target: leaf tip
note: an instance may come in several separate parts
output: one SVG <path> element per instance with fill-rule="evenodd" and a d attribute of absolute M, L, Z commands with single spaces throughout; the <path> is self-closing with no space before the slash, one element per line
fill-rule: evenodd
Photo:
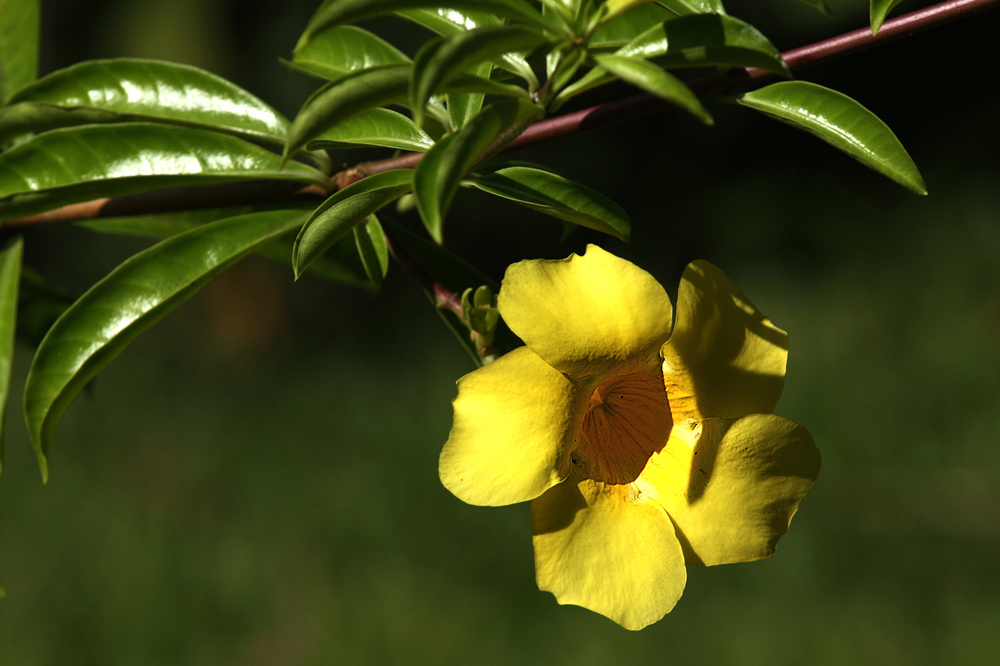
<path fill-rule="evenodd" d="M 49 477 L 49 468 L 46 455 L 39 449 L 37 453 L 40 471 L 43 484 L 47 484 Z"/>

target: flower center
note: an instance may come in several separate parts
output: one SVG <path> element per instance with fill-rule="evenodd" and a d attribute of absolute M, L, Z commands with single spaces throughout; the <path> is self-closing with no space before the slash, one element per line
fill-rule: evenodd
<path fill-rule="evenodd" d="M 609 484 L 626 484 L 636 480 L 652 454 L 660 450 L 666 444 L 672 425 L 672 418 L 661 371 L 657 368 L 620 376 L 606 382 L 595 389 L 590 399 L 590 404 L 581 429 L 580 455 L 589 467 L 588 477 Z"/>

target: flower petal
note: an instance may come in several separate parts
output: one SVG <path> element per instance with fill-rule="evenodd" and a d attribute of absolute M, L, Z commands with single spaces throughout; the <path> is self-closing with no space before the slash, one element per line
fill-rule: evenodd
<path fill-rule="evenodd" d="M 659 349 L 670 333 L 672 310 L 670 300 L 661 286 L 651 275 L 629 262 L 610 254 L 599 247 L 590 244 L 584 256 L 572 255 L 564 260 L 532 260 L 519 262 L 508 268 L 498 296 L 498 307 L 506 323 L 528 346 L 553 367 L 577 379 L 623 370 L 622 365 L 646 365 L 657 356 Z"/>
<path fill-rule="evenodd" d="M 755 413 L 770 413 L 776 405 L 783 387 L 788 345 L 787 335 L 771 324 L 718 268 L 704 261 L 690 263 L 684 272 L 679 288 L 676 325 L 670 338 L 662 348 L 664 378 L 675 423 L 712 417 L 736 418 Z"/>
<path fill-rule="evenodd" d="M 775 415 L 754 414 L 737 420 L 712 419 L 704 420 L 694 432 L 675 426 L 670 440 L 662 452 L 652 457 L 642 475 L 640 485 L 664 507 L 674 521 L 687 563 L 711 565 L 756 560 L 772 556 L 778 538 L 785 533 L 801 501 L 818 476 L 821 456 L 805 427 Z"/>
<path fill-rule="evenodd" d="M 568 380 L 526 347 L 521 347 L 458 380 L 458 395 L 453 402 L 454 418 L 452 430 L 440 456 L 439 473 L 442 482 L 453 494 L 469 504 L 497 506 L 532 500 L 567 477 L 571 469 L 570 452 L 575 448 L 579 417 L 575 413 L 574 387 Z"/>
<path fill-rule="evenodd" d="M 658 504 L 638 492 L 634 484 L 612 485 L 572 478 L 551 489 L 532 503 L 532 525 L 537 582 L 540 589 L 554 593 L 559 604 L 579 605 L 606 616 L 627 629 L 638 630 L 660 619 L 674 607 L 685 587 L 686 575 L 682 551 L 669 517 Z"/>

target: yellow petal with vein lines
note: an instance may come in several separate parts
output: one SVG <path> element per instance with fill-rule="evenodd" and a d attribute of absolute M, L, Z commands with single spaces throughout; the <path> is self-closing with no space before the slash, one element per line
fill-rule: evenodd
<path fill-rule="evenodd" d="M 770 323 L 718 268 L 704 261 L 697 261 L 686 267 L 679 289 L 676 324 L 672 336 L 662 348 L 664 378 L 675 423 L 681 423 L 690 417 L 696 420 L 713 417 L 735 418 L 754 413 L 770 413 L 776 405 L 783 387 L 788 345 L 787 335 Z"/>
<path fill-rule="evenodd" d="M 460 499 L 470 504 L 498 506 L 534 499 L 566 477 L 570 469 L 569 453 L 575 446 L 581 416 L 574 412 L 575 395 L 572 383 L 527 348 L 522 347 L 461 378 L 458 383 L 458 395 L 453 402 L 454 414 L 453 428 L 440 456 L 439 472 L 442 483 Z"/>
<path fill-rule="evenodd" d="M 568 259 L 523 261 L 508 267 L 498 297 L 498 307 L 506 323 L 528 346 L 552 366 L 576 379 L 628 372 L 630 368 L 647 367 L 657 359 L 659 349 L 669 336 L 672 316 L 672 305 L 663 288 L 651 275 L 627 261 L 614 256 L 591 244 L 583 256 L 571 255 Z"/>
<path fill-rule="evenodd" d="M 638 630 L 660 619 L 674 607 L 686 585 L 686 571 L 680 546 L 670 519 L 660 506 L 637 491 L 634 485 L 607 485 L 587 479 L 571 479 L 553 488 L 532 503 L 532 525 L 537 582 L 540 589 L 553 593 L 560 604 L 578 605 L 604 615 L 627 629 Z"/>
<path fill-rule="evenodd" d="M 809 433 L 800 425 L 779 416 L 756 414 L 736 420 L 710 419 L 702 422 L 697 433 L 675 427 L 666 448 L 652 457 L 643 472 L 640 487 L 647 483 L 653 488 L 646 488 L 666 510 L 674 521 L 687 563 L 711 565 L 758 560 L 773 554 L 777 540 L 785 533 L 797 508 L 819 473 L 820 455 Z"/>

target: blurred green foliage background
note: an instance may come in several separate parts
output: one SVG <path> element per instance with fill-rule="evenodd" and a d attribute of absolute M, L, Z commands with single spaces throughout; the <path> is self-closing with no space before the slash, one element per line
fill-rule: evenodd
<path fill-rule="evenodd" d="M 999 10 L 994 11 L 800 73 L 801 77 L 851 94 L 890 124 L 923 171 L 931 196 L 917 198 L 815 140 L 743 109 L 711 103 L 717 126 L 707 129 L 675 112 L 524 151 L 515 157 L 543 162 L 620 202 L 633 218 L 632 245 L 581 231 L 562 243 L 560 226 L 524 210 L 462 193 L 448 222 L 447 244 L 499 279 L 508 263 L 527 257 L 562 257 L 594 240 L 650 270 L 672 293 L 685 263 L 703 257 L 721 266 L 756 304 L 792 337 L 788 379 L 778 413 L 808 426 L 824 455 L 824 469 L 773 559 L 757 563 L 691 570 L 686 594 L 670 616 L 637 634 L 580 608 L 560 606 L 534 586 L 528 506 L 488 509 L 465 506 L 436 480 L 437 455 L 450 426 L 454 381 L 472 366 L 413 284 L 394 270 L 377 297 L 309 278 L 293 285 L 290 267 L 253 259 L 237 266 L 135 343 L 68 411 L 53 446 L 51 482 L 42 487 L 14 396 L 6 425 L 4 478 L 0 490 L 0 575 L 8 594 L 0 603 L 0 665 L 275 664 L 601 664 L 609 661 L 666 664 L 989 664 L 1000 652 L 1000 140 L 996 125 Z M 43 72 L 91 57 L 152 56 L 195 64 L 231 78 L 291 116 L 314 84 L 279 67 L 316 3 L 260 3 L 229 0 L 45 1 Z M 76 295 L 144 243 L 62 227 L 32 229 L 26 236 L 27 261 Z M 783 50 L 865 24 L 867 2 L 830 0 L 835 20 L 792 1 L 729 2 L 730 12 L 755 24 Z M 31 351 L 23 347 L 16 358 L 15 383 L 22 386 Z"/>

